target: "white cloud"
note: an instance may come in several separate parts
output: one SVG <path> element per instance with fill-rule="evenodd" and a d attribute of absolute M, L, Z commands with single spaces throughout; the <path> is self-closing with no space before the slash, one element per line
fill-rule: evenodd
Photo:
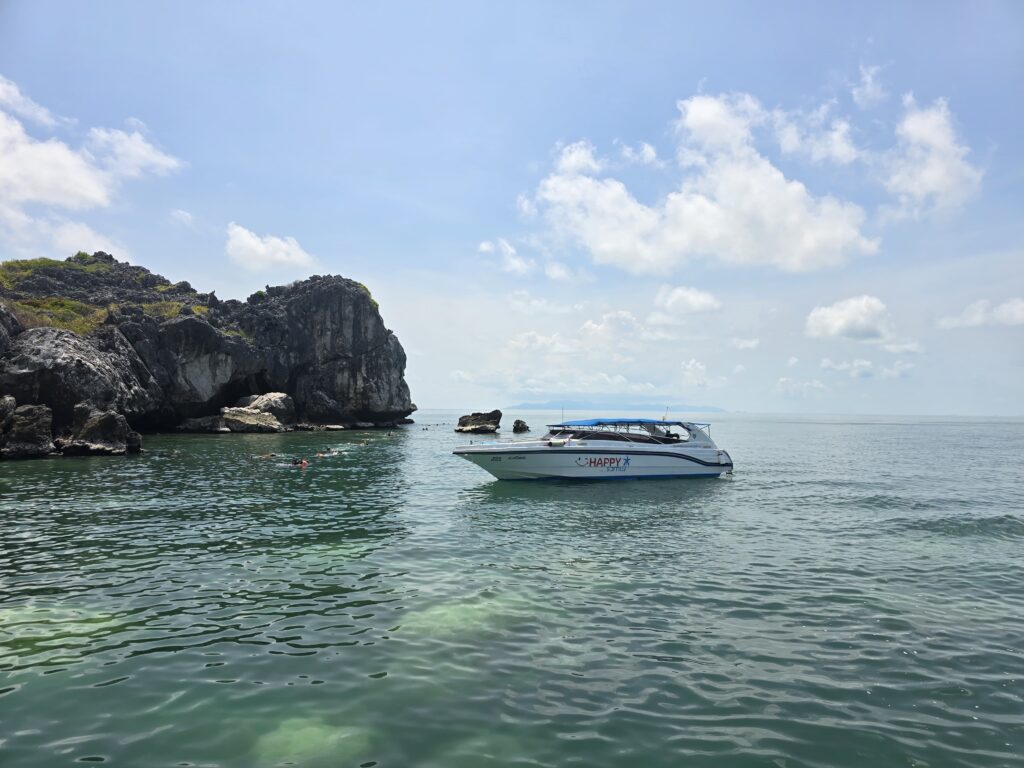
<path fill-rule="evenodd" d="M 775 387 L 775 391 L 787 397 L 798 398 L 804 398 L 814 394 L 820 393 L 826 390 L 825 386 L 821 381 L 816 379 L 806 380 L 800 380 L 784 377 L 777 379 Z"/>
<path fill-rule="evenodd" d="M 49 110 L 33 101 L 22 93 L 16 83 L 0 75 L 0 108 L 47 128 L 55 128 L 59 121 Z"/>
<path fill-rule="evenodd" d="M 595 147 L 588 141 L 583 140 L 571 144 L 561 149 L 556 163 L 556 167 L 559 173 L 569 175 L 598 173 L 603 169 L 603 164 L 595 158 Z"/>
<path fill-rule="evenodd" d="M 86 145 L 90 153 L 95 156 L 109 173 L 118 178 L 138 178 L 147 173 L 163 175 L 174 171 L 181 167 L 181 161 L 163 152 L 152 145 L 137 130 L 130 133 L 115 129 L 92 128 L 89 132 Z"/>
<path fill-rule="evenodd" d="M 703 363 L 695 359 L 691 359 L 681 364 L 682 370 L 682 383 L 689 387 L 700 388 L 715 387 L 723 385 L 727 380 L 723 377 L 708 376 L 707 366 Z"/>
<path fill-rule="evenodd" d="M 737 364 L 732 371 L 733 375 L 738 375 L 746 371 L 746 367 L 742 364 Z"/>
<path fill-rule="evenodd" d="M 883 368 L 881 374 L 883 378 L 897 379 L 905 377 L 914 366 L 910 363 L 898 359 L 891 367 Z"/>
<path fill-rule="evenodd" d="M 564 337 L 559 333 L 545 334 L 534 331 L 527 331 L 514 335 L 508 342 L 509 348 L 516 350 L 530 351 L 534 350 L 546 352 L 567 353 L 576 351 L 579 347 L 577 340 Z"/>
<path fill-rule="evenodd" d="M 191 227 L 193 223 L 193 217 L 191 213 L 182 209 L 175 209 L 171 211 L 170 215 L 173 220 L 182 225 L 187 227 Z"/>
<path fill-rule="evenodd" d="M 848 164 L 859 158 L 860 154 L 851 137 L 851 127 L 848 121 L 840 118 L 827 119 L 831 105 L 827 104 L 808 114 L 775 109 L 772 114 L 774 129 L 781 151 L 785 154 L 794 154 L 806 156 L 815 162 L 829 161 L 842 165 Z"/>
<path fill-rule="evenodd" d="M 1009 326 L 1024 325 L 1024 298 L 1012 298 L 994 306 L 989 300 L 979 300 L 967 306 L 959 315 L 942 318 L 938 323 L 938 327 L 944 329 L 990 325 L 1004 325 Z"/>
<path fill-rule="evenodd" d="M 835 362 L 828 358 L 823 358 L 819 364 L 822 369 L 846 373 L 853 378 L 866 378 L 872 376 L 874 371 L 874 367 L 871 361 L 863 359 L 856 359 L 852 361 L 847 361 Z"/>
<path fill-rule="evenodd" d="M 553 395 L 572 394 L 627 394 L 650 395 L 659 391 L 651 382 L 628 378 L 625 374 L 594 367 L 601 363 L 615 363 L 607 353 L 588 349 L 585 343 L 577 337 L 565 337 L 558 333 L 546 335 L 535 332 L 525 332 L 508 341 L 507 349 L 513 356 L 491 365 L 485 377 L 475 375 L 471 377 L 474 383 L 506 391 L 512 386 L 516 392 L 549 398 Z M 581 365 L 580 361 L 588 358 L 589 364 Z M 544 363 L 538 365 L 538 358 Z"/>
<path fill-rule="evenodd" d="M 909 93 L 904 99 L 905 114 L 897 128 L 898 148 L 888 157 L 885 184 L 890 193 L 897 197 L 897 208 L 886 212 L 890 216 L 919 216 L 924 213 L 950 209 L 960 206 L 976 193 L 981 184 L 982 172 L 967 161 L 968 147 L 958 142 L 951 114 L 947 102 L 940 98 L 930 107 L 920 108 Z"/>
<path fill-rule="evenodd" d="M 527 315 L 546 314 L 567 314 L 583 310 L 583 305 L 579 303 L 571 304 L 550 301 L 546 299 L 533 297 L 527 290 L 517 290 L 508 295 L 508 301 L 513 310 Z"/>
<path fill-rule="evenodd" d="M 27 134 L 20 122 L 0 111 L 0 204 L 15 206 L 34 203 L 64 209 L 75 210 L 104 207 L 110 204 L 115 180 L 102 169 L 96 166 L 88 153 L 73 149 L 57 139 L 38 141 Z"/>
<path fill-rule="evenodd" d="M 690 259 L 703 258 L 737 264 L 765 264 L 796 273 L 840 264 L 853 255 L 874 252 L 878 245 L 859 231 L 865 216 L 861 207 L 829 196 L 814 197 L 801 182 L 788 179 L 753 147 L 751 129 L 765 118 L 763 111 L 751 96 L 697 96 L 679 103 L 678 132 L 692 172 L 684 176 L 679 188 L 651 207 L 638 201 L 624 183 L 614 178 L 595 178 L 591 144 L 582 142 L 564 150 L 555 171 L 540 183 L 535 200 L 556 234 L 580 243 L 597 263 L 611 264 L 634 273 L 668 273 Z"/>
<path fill-rule="evenodd" d="M 720 301 L 710 293 L 692 287 L 662 285 L 656 295 L 653 303 L 658 309 L 663 310 L 664 314 L 659 313 L 656 317 L 672 320 L 685 315 L 715 310 L 721 307 Z"/>
<path fill-rule="evenodd" d="M 510 242 L 503 238 L 499 238 L 496 242 L 484 241 L 479 244 L 478 251 L 485 254 L 500 253 L 501 257 L 500 267 L 502 271 L 519 276 L 526 276 L 535 270 L 536 264 L 533 260 L 519 256 L 516 249 Z"/>
<path fill-rule="evenodd" d="M 255 271 L 263 271 L 278 267 L 310 267 L 316 262 L 312 256 L 305 252 L 293 237 L 280 238 L 272 235 L 258 236 L 253 232 L 231 221 L 227 228 L 226 252 L 231 261 L 248 270 Z"/>
<path fill-rule="evenodd" d="M 677 124 L 677 129 L 687 134 L 692 142 L 707 151 L 715 153 L 725 150 L 732 152 L 743 150 L 752 145 L 752 127 L 764 121 L 765 115 L 759 103 L 749 93 L 717 96 L 698 95 L 686 100 L 680 100 L 677 104 L 680 114 Z"/>
<path fill-rule="evenodd" d="M 576 354 L 580 360 L 599 360 L 603 362 L 629 362 L 633 359 L 626 353 L 640 341 L 644 327 L 630 311 L 618 310 L 604 313 L 598 320 L 586 319 L 575 333 L 567 335 L 556 331 L 550 334 L 533 331 L 527 331 L 515 335 L 508 342 L 509 348 L 516 350 L 549 353 L 559 356 L 558 363 L 572 368 L 580 361 L 573 361 L 567 356 Z"/>
<path fill-rule="evenodd" d="M 57 252 L 70 255 L 80 251 L 92 252 L 101 251 L 117 255 L 123 259 L 127 259 L 130 255 L 124 245 L 97 232 L 83 223 L 77 222 L 64 222 L 55 225 L 52 229 L 51 238 Z"/>
<path fill-rule="evenodd" d="M 787 361 L 787 367 L 793 367 L 799 363 L 799 358 L 795 356 L 790 356 Z"/>
<path fill-rule="evenodd" d="M 521 216 L 528 219 L 536 216 L 537 210 L 533 200 L 528 196 L 523 194 L 517 195 L 516 207 Z"/>
<path fill-rule="evenodd" d="M 34 218 L 12 209 L 0 209 L 0 234 L 10 250 L 21 255 L 32 255 L 39 254 L 61 258 L 69 256 L 79 251 L 93 252 L 102 251 L 116 255 L 123 260 L 130 260 L 131 254 L 124 244 L 98 232 L 84 223 L 70 220 L 56 215 Z"/>
<path fill-rule="evenodd" d="M 533 394 L 568 393 L 595 394 L 621 394 L 650 395 L 657 392 L 657 388 L 650 382 L 633 380 L 619 373 L 574 371 L 557 372 L 547 371 L 536 371 L 517 381 L 523 391 Z"/>
<path fill-rule="evenodd" d="M 655 148 L 647 142 L 641 142 L 637 148 L 627 145 L 623 145 L 621 150 L 622 158 L 629 162 L 652 166 L 660 167 L 664 164 L 658 158 Z"/>
<path fill-rule="evenodd" d="M 640 330 L 641 325 L 637 319 L 631 312 L 624 310 L 618 310 L 605 313 L 598 322 L 587 320 L 581 328 L 581 336 L 587 339 L 609 341 L 635 333 Z"/>
<path fill-rule="evenodd" d="M 860 81 L 852 87 L 851 94 L 854 101 L 862 110 L 876 105 L 885 100 L 887 94 L 877 77 L 880 70 L 880 66 L 868 66 L 860 65 Z"/>
<path fill-rule="evenodd" d="M 756 338 L 749 338 L 751 339 L 733 337 L 729 342 L 729 345 L 738 350 L 745 350 L 756 349 L 760 343 L 760 339 Z"/>
<path fill-rule="evenodd" d="M 519 276 L 523 276 L 532 272 L 536 265 L 532 260 L 524 258 L 518 255 L 516 250 L 506 239 L 498 239 L 498 247 L 502 257 L 502 270 Z"/>
<path fill-rule="evenodd" d="M 572 273 L 566 266 L 558 262 L 547 262 L 544 267 L 545 274 L 549 279 L 562 281 L 566 281 L 572 279 Z"/>
<path fill-rule="evenodd" d="M 21 95 L 16 85 L 0 77 L 0 161 L 0 243 L 11 253 L 56 256 L 66 254 L 66 247 L 77 233 L 83 241 L 69 252 L 90 248 L 115 248 L 119 255 L 124 255 L 124 248 L 81 222 L 68 221 L 64 212 L 104 208 L 111 205 L 124 182 L 149 174 L 163 175 L 178 169 L 182 162 L 158 149 L 136 132 L 130 133 L 113 129 L 93 128 L 88 132 L 83 146 L 77 148 L 55 138 L 40 140 L 32 136 L 14 114 L 47 126 L 69 121 L 53 117 L 47 110 Z"/>
<path fill-rule="evenodd" d="M 836 302 L 829 306 L 820 306 L 813 309 L 807 317 L 805 329 L 806 335 L 813 338 L 832 338 L 839 337 L 863 341 L 881 341 L 889 336 L 890 322 L 886 305 L 879 299 L 873 296 L 863 295 Z"/>
<path fill-rule="evenodd" d="M 887 343 L 882 346 L 887 351 L 896 354 L 921 354 L 924 350 L 923 346 L 917 341 L 910 340 L 910 341 Z"/>

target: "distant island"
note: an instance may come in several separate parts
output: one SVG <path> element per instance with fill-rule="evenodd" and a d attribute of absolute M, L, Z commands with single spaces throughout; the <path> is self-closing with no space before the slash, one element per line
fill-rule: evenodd
<path fill-rule="evenodd" d="M 722 408 L 705 405 L 671 404 L 650 402 L 646 403 L 630 402 L 622 402 L 611 399 L 565 399 L 540 402 L 527 402 L 508 405 L 505 409 L 554 410 L 584 410 L 593 411 L 597 410 L 610 412 L 615 411 L 633 411 L 662 412 L 667 410 L 670 415 L 682 412 L 699 413 L 716 413 L 725 412 Z"/>

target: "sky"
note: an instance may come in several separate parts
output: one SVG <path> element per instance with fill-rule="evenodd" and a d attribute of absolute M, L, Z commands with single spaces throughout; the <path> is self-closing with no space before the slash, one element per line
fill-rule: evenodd
<path fill-rule="evenodd" d="M 660 410 L 698 404 L 745 412 L 1024 415 L 1024 4 L 1006 3 L 467 3 L 65 2 L 0 0 L 0 260 L 102 250 L 227 299 L 316 274 L 341 274 L 367 284 L 408 354 L 407 379 L 419 407 L 489 409 L 522 402 L 649 403 Z"/>

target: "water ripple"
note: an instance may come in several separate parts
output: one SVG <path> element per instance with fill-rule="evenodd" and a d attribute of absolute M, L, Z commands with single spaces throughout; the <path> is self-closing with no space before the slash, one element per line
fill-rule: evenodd
<path fill-rule="evenodd" d="M 733 417 L 716 426 L 716 436 L 732 453 L 739 469 L 733 479 L 602 485 L 573 483 L 499 484 L 448 454 L 457 438 L 445 428 L 382 433 L 155 437 L 141 458 L 123 461 L 90 459 L 0 465 L 0 763 L 31 767 L 79 762 L 155 766 L 450 766 L 1011 765 L 1024 750 L 1024 572 L 1022 490 L 990 461 L 1024 452 L 1024 424 L 993 423 L 980 441 L 976 425 L 958 421 L 756 419 Z M 296 471 L 286 458 L 328 448 L 337 453 Z"/>

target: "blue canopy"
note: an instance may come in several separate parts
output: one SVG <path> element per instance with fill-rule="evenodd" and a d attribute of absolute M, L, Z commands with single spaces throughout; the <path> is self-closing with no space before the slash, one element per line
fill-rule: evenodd
<path fill-rule="evenodd" d="M 605 426 L 648 425 L 671 426 L 678 426 L 685 427 L 686 423 L 678 421 L 669 421 L 658 419 L 632 418 L 598 418 L 592 419 L 569 421 L 556 424 L 551 424 L 546 426 L 553 427 L 582 427 Z"/>

